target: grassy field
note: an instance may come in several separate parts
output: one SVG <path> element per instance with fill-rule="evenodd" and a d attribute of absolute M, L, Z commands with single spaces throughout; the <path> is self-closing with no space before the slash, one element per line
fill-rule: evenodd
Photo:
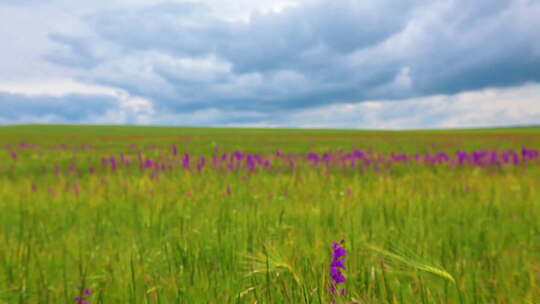
<path fill-rule="evenodd" d="M 539 127 L 466 130 L 412 131 L 386 131 L 80 126 L 57 126 L 0 126 L 0 303 L 382 303 L 540 303 L 540 157 L 524 156 L 522 148 L 540 149 Z M 346 282 L 337 285 L 345 290 L 345 295 L 329 294 L 332 244 L 343 240 Z M 478 161 L 469 160 L 458 164 L 455 151 L 490 151 Z M 520 162 L 513 163 L 505 158 L 517 154 Z M 354 150 L 365 154 L 351 156 Z"/>

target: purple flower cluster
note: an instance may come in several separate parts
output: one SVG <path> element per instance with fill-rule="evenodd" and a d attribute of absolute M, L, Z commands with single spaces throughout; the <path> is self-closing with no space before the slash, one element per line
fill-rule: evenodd
<path fill-rule="evenodd" d="M 334 242 L 332 246 L 332 260 L 330 264 L 330 273 L 331 279 L 329 291 L 333 301 L 335 301 L 335 297 L 337 289 L 337 284 L 344 283 L 346 280 L 344 274 L 340 271 L 345 269 L 345 264 L 344 257 L 348 252 L 343 248 L 342 244 L 338 242 Z M 345 295 L 345 288 L 341 288 L 339 292 L 340 297 Z"/>
<path fill-rule="evenodd" d="M 371 150 L 361 150 L 354 148 L 348 151 L 341 149 L 320 153 L 311 152 L 305 153 L 285 153 L 279 150 L 275 152 L 261 153 L 248 153 L 236 150 L 228 152 L 215 149 L 212 155 L 198 155 L 187 152 L 181 152 L 179 147 L 173 145 L 169 151 L 156 153 L 151 152 L 145 153 L 141 150 L 131 154 L 108 155 L 100 156 L 101 167 L 95 163 L 89 164 L 87 169 L 80 168 L 75 159 L 68 166 L 53 162 L 47 165 L 52 167 L 55 176 L 63 174 L 70 175 L 97 174 L 104 172 L 134 171 L 138 167 L 140 171 L 148 171 L 152 176 L 156 176 L 165 171 L 177 170 L 203 172 L 207 171 L 232 172 L 246 173 L 250 175 L 259 172 L 283 172 L 313 169 L 324 172 L 342 172 L 346 171 L 367 172 L 386 172 L 390 169 L 406 166 L 417 166 L 426 167 L 439 166 L 451 169 L 482 167 L 493 169 L 531 166 L 540 164 L 540 150 L 529 148 L 499 150 L 487 149 L 471 151 L 458 150 L 453 152 L 441 151 L 434 151 L 422 153 L 410 153 L 394 152 L 384 153 Z M 16 150 L 21 148 L 9 146 L 13 160 L 19 162 L 24 161 L 24 155 L 19 155 Z M 137 149 L 132 144 L 129 149 Z"/>
<path fill-rule="evenodd" d="M 87 300 L 87 297 L 91 296 L 92 293 L 90 289 L 86 288 L 84 290 L 84 294 L 75 298 L 75 302 L 78 304 L 93 304 Z"/>

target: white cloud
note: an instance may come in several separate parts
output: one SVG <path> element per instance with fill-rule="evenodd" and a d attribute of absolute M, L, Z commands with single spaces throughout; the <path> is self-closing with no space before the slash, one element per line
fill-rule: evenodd
<path fill-rule="evenodd" d="M 118 89 L 110 88 L 94 84 L 87 84 L 78 82 L 72 79 L 50 79 L 46 80 L 32 80 L 24 82 L 4 82 L 0 83 L 0 91 L 15 94 L 20 94 L 28 96 L 38 96 L 42 95 L 51 96 L 63 96 L 71 94 L 100 94 L 116 96 Z"/>
<path fill-rule="evenodd" d="M 494 126 L 502 124 L 509 125 L 538 125 L 540 122 L 540 84 L 533 84 L 531 83 L 517 88 L 499 89 L 488 89 L 480 91 L 462 93 L 450 98 L 447 103 L 442 104 L 450 114 L 449 117 L 441 121 L 438 125 L 440 127 L 449 127 L 454 128 L 466 126 L 470 127 L 487 126 Z"/>
<path fill-rule="evenodd" d="M 410 73 L 410 67 L 406 66 L 406 67 L 401 68 L 399 72 L 396 76 L 394 80 L 395 85 L 402 88 L 407 89 L 411 88 L 413 80 L 412 79 Z"/>
<path fill-rule="evenodd" d="M 293 126 L 324 128 L 396 129 L 443 128 L 451 128 L 523 125 L 536 125 L 540 123 L 540 83 L 530 83 L 519 87 L 502 89 L 488 89 L 461 93 L 454 95 L 438 95 L 421 98 L 416 98 L 399 101 L 372 101 L 325 106 L 298 112 L 289 116 L 287 120 L 295 122 Z"/>

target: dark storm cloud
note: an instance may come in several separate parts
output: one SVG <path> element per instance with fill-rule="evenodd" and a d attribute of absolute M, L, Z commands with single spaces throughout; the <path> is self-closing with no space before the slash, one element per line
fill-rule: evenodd
<path fill-rule="evenodd" d="M 219 20 L 205 5 L 192 3 L 155 5 L 141 9 L 114 10 L 88 16 L 85 20 L 99 38 L 53 35 L 51 39 L 70 48 L 72 52 L 52 54 L 46 58 L 58 64 L 84 68 L 81 78 L 102 84 L 123 88 L 130 93 L 152 99 L 158 110 L 180 112 L 209 108 L 269 112 L 307 108 L 334 103 L 375 99 L 394 100 L 438 94 L 450 94 L 489 87 L 506 87 L 540 80 L 540 42 L 536 29 L 540 28 L 540 1 L 368 1 L 332 0 L 286 9 L 278 13 L 253 14 L 248 22 Z M 119 48 L 120 52 L 98 53 L 95 46 L 100 42 Z"/>
<path fill-rule="evenodd" d="M 99 95 L 79 95 L 75 94 L 58 97 L 48 96 L 29 96 L 18 94 L 13 94 L 0 92 L 0 119 L 8 121 L 18 121 L 21 117 L 29 115 L 37 117 L 54 116 L 58 117 L 66 121 L 73 121 L 75 122 L 83 120 L 91 116 L 104 114 L 108 110 L 117 106 L 118 102 L 114 97 Z"/>
<path fill-rule="evenodd" d="M 213 17 L 210 10 L 201 4 L 188 3 L 176 4 L 162 4 L 139 10 L 116 10 L 91 16 L 86 19 L 101 37 L 124 46 L 126 50 L 156 50 L 177 56 L 200 56 L 215 54 L 232 63 L 236 72 L 243 73 L 288 68 L 300 69 L 310 67 L 317 69 L 324 68 L 325 64 L 317 61 L 328 55 L 343 55 L 358 49 L 378 44 L 403 28 L 411 9 L 409 1 L 403 1 L 398 4 L 385 0 L 361 5 L 358 1 L 336 0 L 287 9 L 280 13 L 260 14 L 253 14 L 249 23 L 237 22 L 227 22 Z M 331 63 L 330 58 L 326 58 L 326 63 Z"/>
<path fill-rule="evenodd" d="M 420 95 L 439 94 L 451 94 L 490 87 L 504 87 L 518 85 L 530 81 L 540 81 L 540 44 L 536 30 L 540 25 L 539 19 L 534 17 L 540 13 L 540 1 L 471 1 L 457 4 L 440 15 L 441 20 L 434 24 L 439 25 L 429 31 L 433 35 L 427 35 L 419 41 L 418 53 L 424 55 L 411 61 L 412 78 L 416 80 L 416 90 Z"/>

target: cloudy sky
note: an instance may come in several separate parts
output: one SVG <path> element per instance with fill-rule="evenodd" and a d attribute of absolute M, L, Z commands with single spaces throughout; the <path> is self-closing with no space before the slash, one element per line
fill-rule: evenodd
<path fill-rule="evenodd" d="M 540 124 L 540 0 L 461 0 L 439 1 L 417 0 L 269 0 L 263 1 L 241 0 L 102 0 L 84 1 L 62 0 L 0 0 L 0 124 L 43 123 L 128 124 L 230 126 L 365 128 L 390 129 Z"/>

